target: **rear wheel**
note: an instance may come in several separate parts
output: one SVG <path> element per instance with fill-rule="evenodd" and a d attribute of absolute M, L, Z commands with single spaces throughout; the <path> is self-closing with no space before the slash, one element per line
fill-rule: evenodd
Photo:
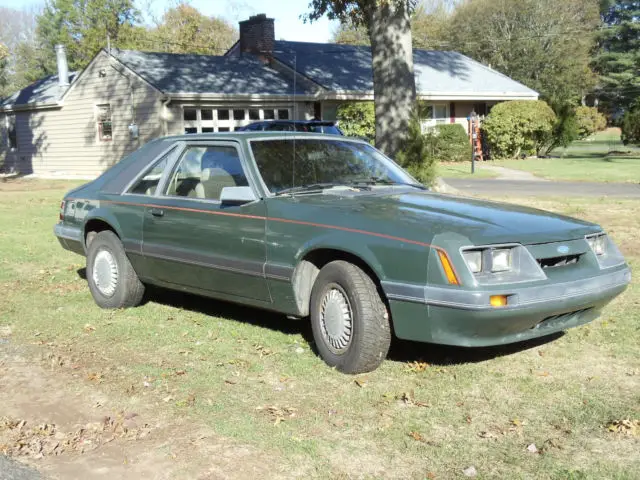
<path fill-rule="evenodd" d="M 123 308 L 137 306 L 141 302 L 144 292 L 144 288 L 125 253 L 123 245 L 115 233 L 111 231 L 103 231 L 96 234 L 92 232 L 88 235 L 87 260 L 87 278 L 90 290 L 95 301 L 100 307 L 108 309 Z"/>
<path fill-rule="evenodd" d="M 391 333 L 387 309 L 372 278 L 357 266 L 345 261 L 333 261 L 324 266 L 319 273 L 311 294 L 310 313 L 313 333 L 318 353 L 325 362 L 343 372 L 353 374 L 371 371 L 378 367 L 387 356 L 391 340 Z"/>

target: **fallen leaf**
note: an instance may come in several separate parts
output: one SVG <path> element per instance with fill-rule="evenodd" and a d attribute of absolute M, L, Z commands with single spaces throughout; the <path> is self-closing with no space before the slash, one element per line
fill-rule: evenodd
<path fill-rule="evenodd" d="M 417 373 L 425 371 L 429 366 L 429 364 L 425 362 L 421 361 L 415 361 L 407 364 L 406 368 L 405 366 L 405 371 L 415 373 Z"/>
<path fill-rule="evenodd" d="M 230 379 L 225 379 L 225 382 L 226 384 L 235 385 L 238 383 L 236 380 Z"/>
<path fill-rule="evenodd" d="M 408 435 L 409 436 L 415 440 L 421 442 L 425 442 L 423 435 L 418 432 L 414 431 L 410 431 Z"/>
<path fill-rule="evenodd" d="M 550 374 L 548 371 L 539 371 L 541 372 L 536 372 L 535 375 L 543 377 L 547 377 L 551 375 Z"/>
<path fill-rule="evenodd" d="M 617 420 L 610 423 L 607 426 L 608 431 L 615 433 L 621 434 L 627 436 L 637 436 L 640 429 L 640 420 L 622 419 L 624 420 Z"/>
<path fill-rule="evenodd" d="M 358 387 L 364 388 L 366 385 L 366 379 L 362 378 L 364 379 L 355 379 L 354 382 Z"/>
<path fill-rule="evenodd" d="M 428 472 L 426 477 L 428 480 L 432 480 L 436 479 L 436 474 L 432 472 Z"/>
<path fill-rule="evenodd" d="M 93 325 L 86 323 L 83 329 L 83 330 L 88 333 L 90 333 L 96 330 L 96 329 Z"/>
<path fill-rule="evenodd" d="M 186 370 L 178 370 L 174 372 L 176 376 L 181 376 L 186 374 L 187 373 Z"/>

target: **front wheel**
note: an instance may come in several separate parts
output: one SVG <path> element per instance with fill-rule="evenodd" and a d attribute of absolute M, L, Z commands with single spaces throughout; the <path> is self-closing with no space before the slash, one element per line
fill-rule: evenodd
<path fill-rule="evenodd" d="M 125 253 L 123 245 L 117 235 L 111 231 L 102 231 L 95 235 L 91 234 L 90 242 L 87 248 L 87 279 L 91 293 L 95 301 L 100 307 L 108 309 L 124 308 L 136 306 L 141 302 L 144 292 L 144 288 Z"/>
<path fill-rule="evenodd" d="M 345 373 L 355 374 L 371 371 L 377 368 L 387 356 L 391 340 L 391 332 L 388 311 L 371 277 L 357 266 L 345 261 L 333 261 L 324 266 L 319 273 L 312 290 L 310 304 L 310 314 L 314 338 L 319 355 L 329 365 Z"/>

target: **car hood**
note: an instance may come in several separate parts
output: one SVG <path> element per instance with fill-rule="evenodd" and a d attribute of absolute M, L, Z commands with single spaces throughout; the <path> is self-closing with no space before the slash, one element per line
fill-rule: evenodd
<path fill-rule="evenodd" d="M 337 215 L 341 212 L 349 216 L 350 225 L 358 225 L 357 215 L 364 216 L 363 221 L 368 227 L 380 223 L 380 231 L 388 232 L 391 224 L 401 237 L 414 232 L 420 237 L 420 231 L 427 231 L 434 236 L 445 233 L 455 233 L 467 237 L 476 245 L 499 243 L 511 243 L 534 244 L 583 238 L 587 234 L 602 231 L 598 225 L 573 218 L 523 206 L 420 191 L 406 190 L 400 192 L 372 192 L 348 194 L 329 191 L 323 195 L 302 195 L 295 197 L 298 202 L 331 208 L 333 213 Z"/>

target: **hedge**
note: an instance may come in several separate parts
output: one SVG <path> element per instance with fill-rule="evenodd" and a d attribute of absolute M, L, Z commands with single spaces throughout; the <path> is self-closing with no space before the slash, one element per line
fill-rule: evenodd
<path fill-rule="evenodd" d="M 495 105 L 483 123 L 482 128 L 493 158 L 516 158 L 523 154 L 528 155 L 537 154 L 552 142 L 556 117 L 552 109 L 543 101 L 526 101 L 521 100 L 503 102 Z"/>
<path fill-rule="evenodd" d="M 607 122 L 606 117 L 594 107 L 580 106 L 576 108 L 575 114 L 578 127 L 578 134 L 580 138 L 584 138 L 593 134 L 606 128 Z"/>

